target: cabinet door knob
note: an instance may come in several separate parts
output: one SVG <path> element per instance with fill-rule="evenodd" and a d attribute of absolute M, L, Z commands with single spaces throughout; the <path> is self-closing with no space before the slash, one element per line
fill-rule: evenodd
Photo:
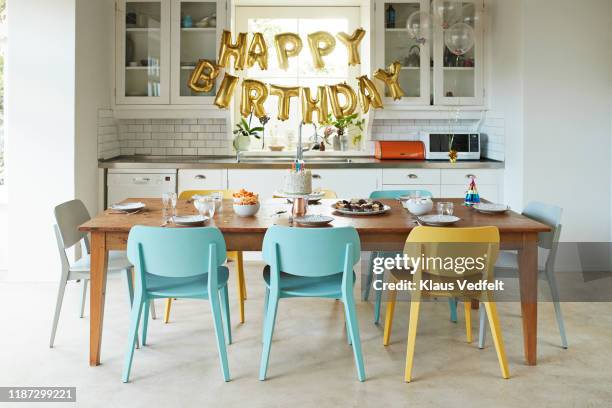
<path fill-rule="evenodd" d="M 470 178 L 475 178 L 477 177 L 473 174 L 466 174 L 466 175 L 465 177 L 469 179 Z"/>
<path fill-rule="evenodd" d="M 411 173 L 412 174 L 408 174 L 408 178 L 413 179 L 417 179 L 418 177 L 418 175 Z"/>
<path fill-rule="evenodd" d="M 320 179 L 322 178 L 321 175 L 317 174 L 313 174 L 312 177 L 314 179 Z"/>
<path fill-rule="evenodd" d="M 195 176 L 195 179 L 199 180 L 203 180 L 206 179 L 206 176 L 201 174 L 199 174 Z"/>

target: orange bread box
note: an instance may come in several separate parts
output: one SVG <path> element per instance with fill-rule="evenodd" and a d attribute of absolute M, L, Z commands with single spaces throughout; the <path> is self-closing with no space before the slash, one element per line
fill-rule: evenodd
<path fill-rule="evenodd" d="M 383 160 L 389 159 L 416 160 L 425 160 L 425 150 L 423 142 L 419 141 L 377 141 L 375 147 L 375 158 Z"/>

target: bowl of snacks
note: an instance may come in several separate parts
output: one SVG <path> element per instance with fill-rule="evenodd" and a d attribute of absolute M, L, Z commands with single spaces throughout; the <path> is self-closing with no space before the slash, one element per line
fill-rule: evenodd
<path fill-rule="evenodd" d="M 248 217 L 253 216 L 259 211 L 260 205 L 258 199 L 258 195 L 248 191 L 242 188 L 239 192 L 233 194 L 233 209 L 236 214 L 241 217 Z"/>

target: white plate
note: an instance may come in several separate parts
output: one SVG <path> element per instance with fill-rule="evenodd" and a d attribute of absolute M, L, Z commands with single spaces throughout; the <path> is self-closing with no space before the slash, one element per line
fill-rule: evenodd
<path fill-rule="evenodd" d="M 145 208 L 145 204 L 141 202 L 128 202 L 130 203 L 125 203 L 113 204 L 109 207 L 111 210 L 127 212 L 131 212 L 138 211 L 144 208 Z"/>
<path fill-rule="evenodd" d="M 451 225 L 461 220 L 460 218 L 452 215 L 439 215 L 436 214 L 432 215 L 426 215 L 417 217 L 419 221 L 423 224 L 434 226 L 440 226 Z"/>
<path fill-rule="evenodd" d="M 503 213 L 509 210 L 509 206 L 501 204 L 485 203 L 478 203 L 473 205 L 473 208 L 478 211 L 484 213 L 492 214 L 496 214 Z"/>
<path fill-rule="evenodd" d="M 321 199 L 325 196 L 325 192 L 319 191 L 315 191 L 309 194 L 297 194 L 287 193 L 278 191 L 273 194 L 275 197 L 286 198 L 306 198 L 306 197 L 311 201 L 316 201 Z"/>
<path fill-rule="evenodd" d="M 321 215 L 317 215 L 313 214 L 314 215 L 306 215 L 302 217 L 298 217 L 293 219 L 294 222 L 302 225 L 315 226 L 320 226 L 327 225 L 335 219 L 333 217 Z"/>
<path fill-rule="evenodd" d="M 386 205 L 385 204 L 382 210 L 372 211 L 355 211 L 344 209 L 340 209 L 336 208 L 334 203 L 332 206 L 338 213 L 346 215 L 366 216 L 373 215 L 377 215 L 382 214 L 388 212 L 391 208 L 390 206 Z"/>
<path fill-rule="evenodd" d="M 185 216 L 174 216 L 173 219 L 174 223 L 178 225 L 192 226 L 193 225 L 200 225 L 206 222 L 209 218 L 209 217 L 198 215 L 189 215 Z"/>

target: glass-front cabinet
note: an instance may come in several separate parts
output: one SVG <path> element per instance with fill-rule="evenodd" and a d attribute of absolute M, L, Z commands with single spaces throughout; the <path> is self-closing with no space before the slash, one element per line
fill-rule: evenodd
<path fill-rule="evenodd" d="M 407 28 L 408 17 L 414 13 L 420 11 L 425 15 L 429 10 L 429 0 L 396 0 L 392 2 L 379 1 L 376 6 L 376 27 L 379 33 L 376 37 L 375 51 L 377 56 L 375 60 L 379 62 L 375 68 L 388 68 L 396 60 L 402 65 L 399 76 L 400 85 L 406 94 L 400 101 L 394 101 L 389 94 L 388 89 L 379 83 L 381 92 L 384 92 L 386 106 L 407 104 L 420 105 L 430 105 L 430 47 L 428 41 L 421 45 L 409 35 Z"/>
<path fill-rule="evenodd" d="M 191 90 L 188 86 L 188 80 L 199 59 L 207 59 L 216 62 L 217 47 L 219 35 L 224 26 L 224 0 L 118 0 L 116 8 L 116 104 L 124 105 L 212 104 L 216 86 L 210 92 L 200 93 Z"/>

